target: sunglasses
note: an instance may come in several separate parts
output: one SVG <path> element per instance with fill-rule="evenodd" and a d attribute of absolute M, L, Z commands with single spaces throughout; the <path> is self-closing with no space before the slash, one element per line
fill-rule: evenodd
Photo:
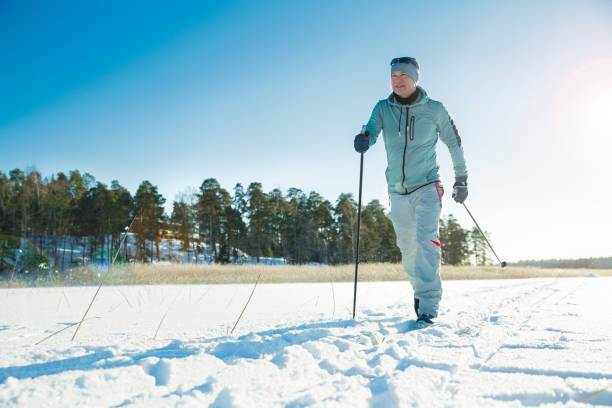
<path fill-rule="evenodd" d="M 411 63 L 416 65 L 417 63 L 416 59 L 415 58 L 407 57 L 400 57 L 396 58 L 393 58 L 391 61 L 390 65 L 393 65 L 399 63 Z"/>

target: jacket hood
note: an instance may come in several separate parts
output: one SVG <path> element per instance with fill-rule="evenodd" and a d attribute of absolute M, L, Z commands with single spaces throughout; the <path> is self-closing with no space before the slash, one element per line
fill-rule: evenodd
<path fill-rule="evenodd" d="M 414 103 L 407 105 L 403 105 L 396 102 L 393 92 L 391 93 L 387 99 L 388 103 L 393 106 L 401 108 L 406 107 L 411 107 L 419 105 L 426 103 L 429 98 L 425 90 L 419 86 L 416 86 L 420 93 L 416 101 Z"/>

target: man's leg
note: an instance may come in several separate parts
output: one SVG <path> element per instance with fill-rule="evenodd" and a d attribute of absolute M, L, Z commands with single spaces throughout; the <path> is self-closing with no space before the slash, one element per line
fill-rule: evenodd
<path fill-rule="evenodd" d="M 419 299 L 419 314 L 427 314 L 437 318 L 439 304 L 442 294 L 440 271 L 441 250 L 438 232 L 441 207 L 442 188 L 436 183 L 418 190 L 412 194 L 411 200 L 414 206 L 416 230 L 415 237 L 414 289 L 415 293 L 415 298 Z"/>
<path fill-rule="evenodd" d="M 414 209 L 410 201 L 410 197 L 401 195 L 391 195 L 391 210 L 389 216 L 393 224 L 396 236 L 396 242 L 401 252 L 403 268 L 414 290 L 415 287 L 415 281 L 414 277 L 416 249 L 415 242 L 416 235 L 414 213 Z"/>

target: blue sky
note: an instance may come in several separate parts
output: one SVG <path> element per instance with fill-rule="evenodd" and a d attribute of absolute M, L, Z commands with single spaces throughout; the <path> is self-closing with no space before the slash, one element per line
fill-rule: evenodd
<path fill-rule="evenodd" d="M 355 1 L 161 2 L 4 2 L 0 11 L 0 170 L 35 168 L 45 176 L 77 168 L 108 184 L 115 178 L 133 193 L 145 178 L 157 186 L 170 205 L 177 194 L 213 176 L 230 192 L 236 183 L 262 182 L 264 190 L 296 188 L 315 190 L 334 203 L 341 192 L 357 193 L 359 160 L 352 148 L 353 136 L 367 120 L 375 103 L 390 93 L 389 60 L 396 56 L 417 56 L 421 65 L 421 87 L 446 105 L 462 136 L 469 172 L 470 195 L 466 203 L 483 228 L 491 232 L 497 253 L 506 260 L 612 256 L 609 177 L 612 172 L 612 4 L 608 1 L 435 1 L 427 2 Z M 382 139 L 365 156 L 364 202 L 376 199 L 388 205 L 384 175 L 385 157 Z M 447 147 L 439 146 L 442 179 L 449 193 L 454 179 Z M 466 228 L 473 225 L 464 210 L 445 195 L 443 214 L 453 213 Z"/>

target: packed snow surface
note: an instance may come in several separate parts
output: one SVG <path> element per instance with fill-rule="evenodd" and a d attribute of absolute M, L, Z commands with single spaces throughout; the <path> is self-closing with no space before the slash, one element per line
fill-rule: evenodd
<path fill-rule="evenodd" d="M 414 330 L 413 294 L 407 282 L 360 282 L 358 289 L 358 311 L 356 321 L 351 320 L 353 288 L 351 283 L 259 284 L 234 332 L 230 334 L 252 290 L 254 285 L 115 286 L 103 287 L 74 341 L 70 340 L 97 287 L 0 289 L 0 407 L 86 406 L 301 407 L 437 407 L 612 406 L 612 278 L 585 277 L 581 278 L 444 282 L 444 295 L 437 324 L 421 331 Z"/>

